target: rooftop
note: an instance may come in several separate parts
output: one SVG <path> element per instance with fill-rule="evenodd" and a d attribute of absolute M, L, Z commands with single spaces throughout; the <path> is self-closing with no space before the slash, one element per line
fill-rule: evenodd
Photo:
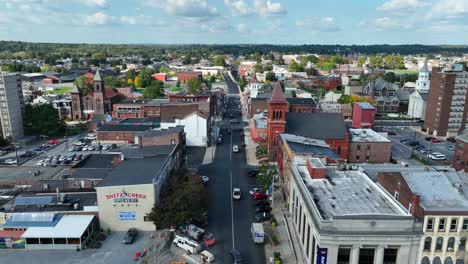
<path fill-rule="evenodd" d="M 166 134 L 182 133 L 184 130 L 184 126 L 177 126 L 175 127 L 171 127 L 167 129 L 153 129 L 148 131 L 138 132 L 137 131 L 136 136 L 146 137 L 155 136 L 168 135 Z"/>
<path fill-rule="evenodd" d="M 254 125 L 255 123 L 255 128 L 260 129 L 266 129 L 267 127 L 267 118 L 262 114 L 264 113 L 260 113 L 258 114 L 254 114 L 252 120 L 253 118 Z"/>
<path fill-rule="evenodd" d="M 367 102 L 356 102 L 355 104 L 359 105 L 359 107 L 360 105 L 362 109 L 368 109 L 373 110 L 371 109 L 375 110 L 375 107 L 369 103 Z"/>
<path fill-rule="evenodd" d="M 466 143 L 468 143 L 468 129 L 466 130 L 457 137 L 457 139 Z"/>
<path fill-rule="evenodd" d="M 420 204 L 425 210 L 432 211 L 468 211 L 468 186 L 456 173 L 450 172 L 446 173 L 442 172 L 402 172 L 401 174 L 413 192 L 420 195 Z"/>
<path fill-rule="evenodd" d="M 350 129 L 351 141 L 354 142 L 382 142 L 391 143 L 391 141 L 390 140 L 371 129 Z"/>
<path fill-rule="evenodd" d="M 341 113 L 320 113 L 316 112 L 310 113 L 302 113 L 288 112 L 286 115 L 286 133 L 314 139 L 342 139 L 346 138 L 346 133 L 347 133 L 344 121 Z"/>
<path fill-rule="evenodd" d="M 55 226 L 49 227 L 32 227 L 28 228 L 22 236 L 24 238 L 80 238 L 94 219 L 94 215 L 64 215 L 60 220 Z"/>
<path fill-rule="evenodd" d="M 139 125 L 111 124 L 105 124 L 97 128 L 98 133 L 99 132 L 104 132 L 127 131 L 145 131 L 149 130 L 154 127 L 151 125 Z"/>
<path fill-rule="evenodd" d="M 309 191 L 312 199 L 323 220 L 331 220 L 336 217 L 343 216 L 364 216 L 368 215 L 395 216 L 408 216 L 408 214 L 400 207 L 377 185 L 370 180 L 364 173 L 357 171 L 342 171 L 328 170 L 326 179 L 312 179 L 306 167 L 306 158 L 298 156 L 294 160 L 294 164 L 301 176 L 306 187 Z"/>
<path fill-rule="evenodd" d="M 123 125 L 133 125 L 138 124 L 145 125 L 160 124 L 161 120 L 161 118 L 159 117 L 147 117 L 143 118 L 127 118 L 120 121 L 119 123 Z"/>
<path fill-rule="evenodd" d="M 293 153 L 294 152 L 296 155 L 301 154 L 301 155 L 308 154 L 314 156 L 327 157 L 335 159 L 341 159 L 340 155 L 334 152 L 326 142 L 322 140 L 312 139 L 304 137 L 287 134 L 281 134 L 280 136 L 282 140 L 287 142 L 287 144 Z"/>

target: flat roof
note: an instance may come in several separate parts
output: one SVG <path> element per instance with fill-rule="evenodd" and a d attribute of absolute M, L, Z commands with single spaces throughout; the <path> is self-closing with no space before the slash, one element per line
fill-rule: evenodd
<path fill-rule="evenodd" d="M 130 124 L 141 124 L 148 125 L 155 124 L 159 124 L 161 121 L 160 117 L 147 117 L 143 118 L 127 118 L 120 121 L 119 123 L 123 125 Z"/>
<path fill-rule="evenodd" d="M 337 216 L 381 215 L 386 216 L 408 216 L 408 214 L 396 205 L 387 194 L 374 183 L 363 173 L 359 171 L 337 171 L 333 168 L 327 170 L 327 177 L 324 179 L 312 179 L 306 167 L 306 159 L 303 157 L 295 157 L 294 163 L 300 174 L 306 187 L 309 191 L 313 201 L 323 220 L 331 220 Z"/>
<path fill-rule="evenodd" d="M 351 136 L 351 141 L 354 142 L 382 142 L 391 143 L 391 141 L 390 140 L 371 129 L 349 129 Z"/>
<path fill-rule="evenodd" d="M 298 154 L 307 154 L 336 159 L 343 159 L 340 155 L 334 152 L 326 142 L 322 140 L 312 139 L 304 137 L 287 134 L 281 134 L 280 136 L 284 142 L 285 141 L 293 153 Z"/>
<path fill-rule="evenodd" d="M 118 132 L 137 131 L 145 131 L 150 129 L 154 127 L 151 125 L 135 125 L 115 124 L 109 124 L 107 125 L 103 125 L 99 127 L 98 127 L 97 131 L 100 132 Z"/>
<path fill-rule="evenodd" d="M 56 225 L 61 219 L 64 215 L 62 214 L 46 213 L 47 214 L 51 216 L 51 219 L 38 219 L 35 221 L 14 221 L 15 219 L 13 217 L 6 221 L 6 222 L 3 226 L 3 228 L 21 228 L 42 227 L 52 227 Z M 32 220 L 37 214 L 44 215 L 44 217 L 46 217 L 43 213 L 18 213 L 14 214 L 20 217 L 23 215 L 29 215 Z"/>
<path fill-rule="evenodd" d="M 458 136 L 455 138 L 466 143 L 468 143 L 468 129 L 467 129 Z"/>
<path fill-rule="evenodd" d="M 413 192 L 420 195 L 420 204 L 425 210 L 444 211 L 468 211 L 468 200 L 463 194 L 467 195 L 468 185 L 458 177 L 458 182 L 455 177 L 451 178 L 457 182 L 452 182 L 449 173 L 439 172 L 402 172 L 401 174 Z"/>
<path fill-rule="evenodd" d="M 28 228 L 22 236 L 24 238 L 80 238 L 94 219 L 94 215 L 66 215 L 53 227 L 32 227 Z"/>
<path fill-rule="evenodd" d="M 357 102 L 354 104 L 357 104 L 361 106 L 361 108 L 366 109 L 371 109 L 369 110 L 374 109 L 375 111 L 375 107 L 370 104 L 371 103 L 365 102 Z"/>

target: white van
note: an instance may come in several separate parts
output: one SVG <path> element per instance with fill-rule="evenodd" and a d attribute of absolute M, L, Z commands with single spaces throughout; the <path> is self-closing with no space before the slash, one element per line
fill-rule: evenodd
<path fill-rule="evenodd" d="M 235 153 L 239 152 L 239 148 L 238 145 L 233 145 L 233 149 L 232 149 L 234 153 Z"/>
<path fill-rule="evenodd" d="M 251 227 L 251 231 L 252 237 L 254 243 L 260 243 L 258 244 L 264 243 L 264 238 L 265 236 L 262 223 L 252 223 Z"/>
<path fill-rule="evenodd" d="M 173 242 L 175 245 L 183 249 L 188 251 L 193 254 L 197 254 L 201 249 L 201 245 L 194 241 L 188 238 L 176 235 L 176 236 Z"/>

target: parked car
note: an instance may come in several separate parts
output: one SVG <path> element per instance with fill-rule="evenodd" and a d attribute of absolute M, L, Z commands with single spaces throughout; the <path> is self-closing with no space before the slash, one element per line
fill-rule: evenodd
<path fill-rule="evenodd" d="M 391 130 L 386 133 L 389 135 L 395 135 L 397 134 L 393 131 Z"/>
<path fill-rule="evenodd" d="M 422 154 L 427 154 L 428 152 L 429 151 L 425 148 L 421 149 L 418 151 Z"/>
<path fill-rule="evenodd" d="M 446 160 L 447 158 L 444 154 L 436 152 L 432 152 L 434 153 L 430 153 L 428 156 L 430 159 L 435 160 Z"/>
<path fill-rule="evenodd" d="M 244 263 L 243 260 L 243 258 L 238 250 L 234 249 L 230 252 L 230 254 L 232 258 L 233 263 L 235 264 L 239 264 Z"/>
<path fill-rule="evenodd" d="M 76 148 L 75 146 L 75 151 L 82 151 L 83 147 L 79 146 L 77 146 Z"/>
<path fill-rule="evenodd" d="M 31 157 L 36 154 L 35 153 L 34 151 L 27 151 L 18 156 L 25 158 L 27 157 Z"/>
<path fill-rule="evenodd" d="M 407 144 L 412 141 L 409 139 L 403 139 L 401 140 L 400 141 L 400 142 L 406 145 Z"/>
<path fill-rule="evenodd" d="M 265 212 L 261 213 L 256 214 L 254 218 L 256 222 L 263 222 L 268 220 L 273 216 L 269 213 Z"/>
<path fill-rule="evenodd" d="M 440 143 L 441 141 L 440 140 L 436 138 L 432 138 L 431 141 L 433 143 Z"/>
<path fill-rule="evenodd" d="M 258 173 L 258 170 L 252 170 L 248 172 L 247 175 L 249 177 L 256 177 Z"/>
<path fill-rule="evenodd" d="M 6 160 L 5 160 L 4 164 L 9 165 L 16 165 L 17 163 L 17 159 L 8 159 Z"/>
<path fill-rule="evenodd" d="M 54 140 L 49 140 L 48 143 L 50 145 L 55 145 L 59 143 L 58 141 L 53 139 Z"/>
<path fill-rule="evenodd" d="M 256 213 L 269 212 L 273 211 L 271 210 L 273 209 L 269 206 L 258 206 L 260 207 L 256 207 Z"/>
<path fill-rule="evenodd" d="M 259 200 L 258 202 L 257 200 L 254 204 L 255 207 L 262 206 L 269 206 L 270 204 L 268 200 Z"/>
<path fill-rule="evenodd" d="M 426 141 L 431 141 L 432 137 L 430 136 L 426 137 L 425 138 Z"/>
<path fill-rule="evenodd" d="M 253 189 L 249 190 L 249 194 L 253 195 L 255 193 L 260 192 L 262 191 L 258 188 L 251 188 Z"/>
<path fill-rule="evenodd" d="M 453 137 L 449 137 L 448 136 L 447 141 L 454 143 L 456 142 L 456 139 Z"/>
<path fill-rule="evenodd" d="M 222 142 L 222 138 L 220 135 L 217 139 L 217 144 L 221 144 Z"/>
<path fill-rule="evenodd" d="M 123 241 L 124 244 L 130 244 L 134 243 L 135 240 L 137 235 L 137 230 L 134 228 L 130 228 L 125 235 Z"/>
<path fill-rule="evenodd" d="M 79 140 L 73 143 L 73 145 L 77 146 L 82 146 L 87 144 L 82 141 Z"/>
<path fill-rule="evenodd" d="M 455 149 L 456 148 L 452 145 L 448 145 L 447 147 L 446 145 L 446 149 L 450 151 L 454 151 Z"/>
<path fill-rule="evenodd" d="M 45 149 L 42 147 L 36 147 L 32 149 L 33 151 L 37 152 L 41 152 Z"/>
<path fill-rule="evenodd" d="M 233 193 L 232 193 L 234 201 L 235 200 L 240 200 L 241 198 L 241 193 L 240 188 L 233 188 Z"/>
<path fill-rule="evenodd" d="M 104 145 L 102 145 L 102 150 L 109 150 L 110 149 L 110 145 L 106 144 Z"/>
<path fill-rule="evenodd" d="M 74 146 L 70 146 L 72 147 L 69 147 L 68 151 L 72 152 L 75 151 L 75 147 Z"/>
<path fill-rule="evenodd" d="M 417 141 L 411 141 L 407 144 L 410 146 L 414 147 L 418 145 L 419 145 L 421 144 Z"/>
<path fill-rule="evenodd" d="M 76 161 L 78 161 L 82 159 L 82 156 L 83 155 L 79 154 L 75 156 L 73 160 Z"/>
<path fill-rule="evenodd" d="M 201 216 L 191 218 L 190 223 L 191 223 L 197 226 L 204 228 L 208 225 L 207 218 L 205 216 L 199 215 Z"/>
<path fill-rule="evenodd" d="M 40 160 L 35 164 L 38 166 L 46 166 L 46 164 L 47 160 Z"/>
<path fill-rule="evenodd" d="M 85 138 L 85 139 L 90 140 L 95 140 L 96 139 L 96 135 L 94 134 L 88 134 Z"/>
<path fill-rule="evenodd" d="M 207 176 L 200 176 L 203 183 L 205 183 L 205 184 L 209 182 L 210 178 Z"/>
<path fill-rule="evenodd" d="M 268 195 L 265 193 L 261 192 L 257 192 L 253 194 L 252 197 L 253 200 L 263 200 L 268 198 Z"/>
<path fill-rule="evenodd" d="M 233 145 L 232 150 L 235 154 L 236 153 L 239 152 L 239 148 L 238 145 Z"/>
<path fill-rule="evenodd" d="M 418 145 L 413 148 L 416 150 L 418 150 L 426 148 L 422 145 Z"/>

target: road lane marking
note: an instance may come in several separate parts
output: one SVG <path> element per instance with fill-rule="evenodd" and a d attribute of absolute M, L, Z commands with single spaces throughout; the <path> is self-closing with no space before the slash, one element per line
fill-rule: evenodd
<path fill-rule="evenodd" d="M 236 249 L 235 248 L 234 228 L 234 213 L 233 204 L 233 200 L 231 196 L 231 192 L 233 188 L 232 175 L 232 170 L 230 170 L 230 190 L 229 194 L 231 203 L 231 217 L 232 235 L 232 250 Z"/>

